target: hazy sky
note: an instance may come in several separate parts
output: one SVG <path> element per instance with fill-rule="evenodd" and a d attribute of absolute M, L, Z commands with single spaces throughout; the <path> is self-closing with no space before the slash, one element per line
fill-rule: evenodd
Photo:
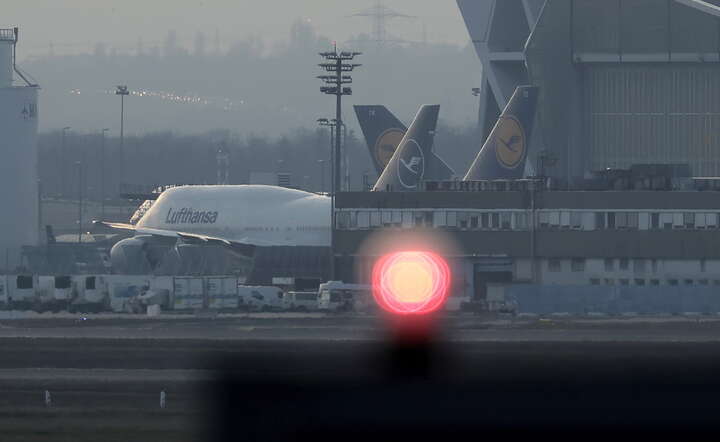
<path fill-rule="evenodd" d="M 191 48 L 196 32 L 202 31 L 207 35 L 210 48 L 217 29 L 223 46 L 251 35 L 259 35 L 269 43 L 286 40 L 291 23 L 299 18 L 311 21 L 319 33 L 341 42 L 358 33 L 372 31 L 371 19 L 348 16 L 374 6 L 377 0 L 24 0 L 3 3 L 1 26 L 20 26 L 22 30 L 22 42 L 21 57 L 47 54 L 52 41 L 56 53 L 86 52 L 97 42 L 102 42 L 121 51 L 134 51 L 141 36 L 146 47 L 161 45 L 169 29 L 176 30 L 181 44 Z M 466 44 L 468 36 L 454 0 L 383 0 L 386 6 L 399 12 L 418 17 L 413 19 L 396 19 L 390 22 L 389 31 L 395 36 L 412 41 L 422 41 L 424 28 L 429 41 Z"/>

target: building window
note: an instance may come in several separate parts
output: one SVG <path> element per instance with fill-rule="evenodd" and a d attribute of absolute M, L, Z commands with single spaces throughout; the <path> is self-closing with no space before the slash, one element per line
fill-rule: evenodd
<path fill-rule="evenodd" d="M 392 212 L 388 210 L 382 212 L 382 223 L 384 227 L 391 227 L 392 225 Z"/>
<path fill-rule="evenodd" d="M 491 216 L 491 228 L 494 230 L 498 230 L 500 227 L 500 214 L 498 213 L 492 213 Z"/>
<path fill-rule="evenodd" d="M 503 212 L 501 215 L 501 226 L 502 230 L 511 230 L 512 226 L 512 213 L 507 212 Z"/>
<path fill-rule="evenodd" d="M 584 272 L 586 267 L 586 262 L 584 258 L 573 258 L 571 262 L 571 270 L 574 272 Z"/>
<path fill-rule="evenodd" d="M 516 213 L 515 216 L 515 229 L 518 230 L 528 230 L 529 226 L 528 225 L 528 217 L 527 213 Z"/>
<path fill-rule="evenodd" d="M 645 279 L 635 279 L 634 282 L 636 286 L 645 286 L 646 284 L 646 283 Z"/>
<path fill-rule="evenodd" d="M 688 286 L 692 286 L 694 285 L 694 281 L 691 279 L 685 279 L 684 281 L 684 285 Z"/>
<path fill-rule="evenodd" d="M 610 286 L 614 286 L 615 284 L 615 280 L 613 279 L 605 279 L 604 281 L 605 285 Z"/>
<path fill-rule="evenodd" d="M 463 230 L 467 230 L 469 225 L 469 214 L 466 212 L 459 212 L 457 216 L 458 226 L 459 228 Z"/>
<path fill-rule="evenodd" d="M 434 219 L 434 212 L 424 212 L 424 217 L 425 221 L 424 225 L 428 228 L 432 228 L 433 227 Z"/>
<path fill-rule="evenodd" d="M 651 216 L 651 229 L 656 230 L 660 229 L 660 214 L 658 213 L 652 213 Z"/>
<path fill-rule="evenodd" d="M 659 286 L 660 284 L 660 280 L 656 279 L 651 279 L 650 281 L 650 285 L 653 286 Z"/>
<path fill-rule="evenodd" d="M 548 271 L 551 272 L 561 272 L 562 268 L 561 264 L 561 260 L 557 259 L 550 259 L 548 262 Z"/>
<path fill-rule="evenodd" d="M 685 228 L 688 229 L 694 229 L 695 227 L 695 214 L 693 213 L 684 213 L 683 216 L 683 223 Z"/>
<path fill-rule="evenodd" d="M 482 213 L 481 216 L 481 225 L 482 229 L 487 230 L 491 229 L 490 228 L 489 214 L 487 213 Z"/>
<path fill-rule="evenodd" d="M 662 213 L 660 218 L 661 226 L 662 224 L 662 229 L 667 230 L 672 230 L 674 221 L 674 215 L 671 213 Z"/>
<path fill-rule="evenodd" d="M 629 259 L 625 258 L 621 258 L 619 263 L 619 267 L 621 271 L 625 271 L 629 270 Z"/>
<path fill-rule="evenodd" d="M 407 229 L 415 227 L 414 226 L 414 215 L 412 212 L 408 211 L 404 211 L 402 214 L 402 227 Z"/>
<path fill-rule="evenodd" d="M 445 227 L 447 224 L 447 216 L 446 212 L 442 211 L 436 211 L 438 212 L 434 212 L 434 227 L 438 228 Z"/>
<path fill-rule="evenodd" d="M 353 230 L 358 228 L 358 212 L 356 211 L 350 211 L 349 214 L 350 215 L 349 228 Z"/>
<path fill-rule="evenodd" d="M 639 214 L 636 212 L 632 212 L 627 214 L 627 228 L 633 230 L 638 230 L 639 228 Z"/>
<path fill-rule="evenodd" d="M 457 212 L 447 212 L 447 227 L 451 228 L 455 228 L 458 227 L 457 220 Z"/>
<path fill-rule="evenodd" d="M 643 259 L 635 259 L 633 262 L 634 272 L 637 273 L 644 274 L 646 271 L 646 261 Z"/>
<path fill-rule="evenodd" d="M 336 213 L 336 228 L 339 230 L 344 230 L 348 229 L 350 215 L 349 217 L 349 212 L 341 211 Z"/>
<path fill-rule="evenodd" d="M 656 259 L 652 259 L 651 261 L 652 273 L 655 274 L 658 272 L 658 260 Z"/>
<path fill-rule="evenodd" d="M 546 212 L 540 212 L 538 217 L 539 219 L 539 225 L 540 229 L 544 229 L 545 230 L 549 229 L 550 225 L 550 214 Z"/>
<path fill-rule="evenodd" d="M 382 225 L 382 213 L 378 211 L 375 211 L 370 213 L 370 219 L 371 227 L 375 227 L 374 228 L 383 226 Z"/>
<path fill-rule="evenodd" d="M 607 215 L 607 224 L 606 224 L 608 229 L 615 229 L 616 227 L 616 214 L 613 212 L 608 212 Z"/>
<path fill-rule="evenodd" d="M 393 210 L 392 213 L 392 223 L 394 227 L 401 227 L 402 225 L 402 212 L 398 210 Z"/>
<path fill-rule="evenodd" d="M 717 229 L 718 225 L 718 215 L 714 213 L 708 213 L 710 214 L 706 214 L 706 225 L 708 229 Z"/>
<path fill-rule="evenodd" d="M 606 273 L 607 272 L 612 272 L 615 270 L 614 259 L 610 258 L 606 258 L 604 261 L 604 265 Z"/>
<path fill-rule="evenodd" d="M 679 285 L 679 281 L 676 279 L 668 279 L 667 282 L 669 286 L 677 286 Z"/>
<path fill-rule="evenodd" d="M 576 230 L 580 230 L 582 229 L 583 213 L 581 212 L 571 212 L 570 217 L 570 224 L 572 229 Z"/>
<path fill-rule="evenodd" d="M 359 213 L 358 211 L 358 216 L 357 220 L 359 229 L 368 229 L 370 226 L 370 212 L 364 211 L 360 211 Z"/>
<path fill-rule="evenodd" d="M 624 212 L 620 212 L 615 214 L 615 218 L 616 228 L 619 229 L 627 229 L 628 227 L 628 214 Z"/>
<path fill-rule="evenodd" d="M 602 230 L 606 229 L 606 220 L 605 213 L 603 212 L 596 212 L 595 215 L 595 228 L 598 230 Z"/>
<path fill-rule="evenodd" d="M 707 224 L 706 221 L 707 221 L 705 213 L 696 213 L 695 216 L 695 225 L 697 229 L 705 229 Z"/>
<path fill-rule="evenodd" d="M 698 281 L 699 285 L 706 286 L 710 285 L 709 284 L 709 280 L 707 279 L 701 279 Z"/>
<path fill-rule="evenodd" d="M 551 229 L 555 229 L 559 228 L 561 221 L 561 217 L 560 212 L 555 211 L 549 213 L 550 217 L 550 223 L 549 221 L 550 227 Z"/>
<path fill-rule="evenodd" d="M 566 230 L 570 228 L 571 226 L 571 212 L 570 212 L 564 211 L 566 212 L 561 212 L 560 219 L 560 224 L 562 229 Z"/>
<path fill-rule="evenodd" d="M 620 279 L 619 281 L 621 286 L 629 286 L 630 284 L 630 280 L 628 279 Z"/>

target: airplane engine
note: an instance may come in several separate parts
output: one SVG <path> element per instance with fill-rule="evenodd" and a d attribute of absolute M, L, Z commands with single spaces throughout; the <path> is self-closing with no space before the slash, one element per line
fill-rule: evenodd
<path fill-rule="evenodd" d="M 110 252 L 110 258 L 114 274 L 145 274 L 150 273 L 152 269 L 150 251 L 150 237 L 139 236 L 123 240 L 114 245 Z"/>

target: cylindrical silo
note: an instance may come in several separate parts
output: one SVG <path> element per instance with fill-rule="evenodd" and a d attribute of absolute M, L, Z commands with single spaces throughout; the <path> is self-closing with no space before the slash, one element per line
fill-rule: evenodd
<path fill-rule="evenodd" d="M 17 33 L 10 29 L 0 29 L 0 88 L 0 268 L 5 268 L 7 262 L 12 270 L 18 265 L 21 254 L 22 246 L 38 244 L 39 238 L 38 213 L 38 175 L 37 164 L 38 160 L 37 145 L 38 123 L 38 87 L 29 85 L 13 86 L 12 80 L 13 64 L 13 47 L 16 42 Z M 9 67 L 10 79 L 5 78 Z"/>

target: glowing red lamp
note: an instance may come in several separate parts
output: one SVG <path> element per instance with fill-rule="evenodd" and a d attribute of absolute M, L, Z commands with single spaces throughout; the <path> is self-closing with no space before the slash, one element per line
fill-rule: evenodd
<path fill-rule="evenodd" d="M 373 295 L 379 306 L 388 312 L 400 315 L 424 315 L 434 312 L 443 306 L 449 293 L 451 276 L 448 263 L 436 253 L 414 251 L 393 253 L 382 257 L 376 264 L 373 270 Z"/>

